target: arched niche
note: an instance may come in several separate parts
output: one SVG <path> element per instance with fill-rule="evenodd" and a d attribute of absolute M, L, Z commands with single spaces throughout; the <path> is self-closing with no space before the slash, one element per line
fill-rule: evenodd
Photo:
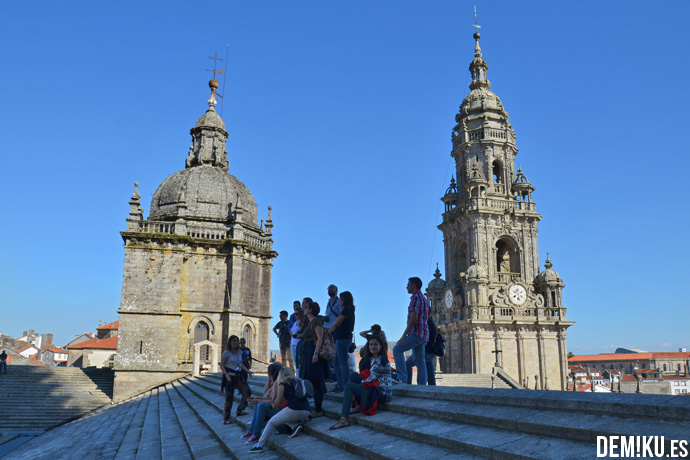
<path fill-rule="evenodd" d="M 464 240 L 460 239 L 456 244 L 453 252 L 451 256 L 451 263 L 454 273 L 451 275 L 457 278 L 463 273 L 465 273 L 468 267 L 467 244 Z"/>
<path fill-rule="evenodd" d="M 521 275 L 520 252 L 517 243 L 511 238 L 507 236 L 503 236 L 496 241 L 495 248 L 496 259 L 495 264 L 496 270 L 499 275 L 503 274 L 508 275 Z"/>
<path fill-rule="evenodd" d="M 492 162 L 492 174 L 493 182 L 499 184 L 504 184 L 504 168 L 502 163 L 499 159 Z"/>
<path fill-rule="evenodd" d="M 256 328 L 254 324 L 250 320 L 246 320 L 242 326 L 240 338 L 245 338 L 246 346 L 251 349 L 253 348 L 256 332 Z"/>

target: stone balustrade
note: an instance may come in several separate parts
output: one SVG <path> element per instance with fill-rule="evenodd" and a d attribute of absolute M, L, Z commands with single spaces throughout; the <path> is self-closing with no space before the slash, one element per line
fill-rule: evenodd
<path fill-rule="evenodd" d="M 217 241 L 233 238 L 233 234 L 232 229 L 198 225 L 189 225 L 183 222 L 179 223 L 164 221 L 153 221 L 144 220 L 140 221 L 128 221 L 127 231 L 132 232 L 150 234 L 161 234 L 186 236 L 190 238 Z M 270 238 L 259 237 L 245 232 L 239 232 L 239 239 L 246 242 L 250 247 L 261 250 L 272 250 L 272 242 Z"/>
<path fill-rule="evenodd" d="M 497 199 L 485 197 L 470 197 L 448 212 L 444 213 L 444 221 L 453 219 L 457 214 L 484 209 L 516 211 L 536 211 L 536 205 L 534 202 L 509 200 L 503 199 Z M 501 184 L 493 184 L 497 185 Z"/>

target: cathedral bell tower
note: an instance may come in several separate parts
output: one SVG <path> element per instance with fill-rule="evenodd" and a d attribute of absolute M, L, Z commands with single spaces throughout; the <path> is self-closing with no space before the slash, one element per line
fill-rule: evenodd
<path fill-rule="evenodd" d="M 462 102 L 452 133 L 452 156 L 455 160 L 456 171 L 442 200 L 444 204 L 443 222 L 438 226 L 444 236 L 446 279 L 443 293 L 431 308 L 438 328 L 447 337 L 447 353 L 440 361 L 444 373 L 490 373 L 496 364 L 519 382 L 531 388 L 550 389 L 565 389 L 567 376 L 566 347 L 566 329 L 574 323 L 566 321 L 566 311 L 561 300 L 564 284 L 547 258 L 546 270 L 540 274 L 537 235 L 537 226 L 541 218 L 532 199 L 534 187 L 515 163 L 517 152 L 514 130 L 502 102 L 490 89 L 491 85 L 487 77 L 488 67 L 479 44 L 480 34 L 475 32 L 475 53 L 469 69 L 471 73 L 470 93 Z"/>
<path fill-rule="evenodd" d="M 213 78 L 209 83 L 211 94 L 207 108 L 190 131 L 192 142 L 182 169 L 167 177 L 152 195 L 149 216 L 145 220 L 137 185 L 129 202 L 130 210 L 122 236 L 125 251 L 117 351 L 115 363 L 114 400 L 118 402 L 191 372 L 196 375 L 204 367 L 216 372 L 220 355 L 231 335 L 244 337 L 255 358 L 266 363 L 269 359 L 271 271 L 276 253 L 273 249 L 271 206 L 265 219 L 259 220 L 255 199 L 246 184 L 230 173 L 226 143 L 228 136 L 224 122 L 215 110 L 218 81 Z M 257 360 L 254 369 L 262 367 Z"/>

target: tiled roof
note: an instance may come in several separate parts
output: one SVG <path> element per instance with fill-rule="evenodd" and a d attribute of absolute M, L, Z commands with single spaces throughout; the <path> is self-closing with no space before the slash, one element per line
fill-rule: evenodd
<path fill-rule="evenodd" d="M 119 324 L 119 320 L 113 322 L 105 324 L 104 325 L 97 328 L 97 330 L 118 330 Z"/>
<path fill-rule="evenodd" d="M 46 351 L 50 351 L 54 353 L 59 353 L 64 354 L 68 353 L 68 351 L 63 349 L 57 348 L 50 348 Z"/>
<path fill-rule="evenodd" d="M 646 353 L 603 353 L 595 355 L 584 355 L 574 356 L 568 359 L 569 363 L 589 362 L 600 361 L 636 361 L 650 359 L 690 359 L 690 352 L 648 352 Z"/>
<path fill-rule="evenodd" d="M 85 345 L 93 343 L 99 340 L 97 339 L 93 338 L 91 339 L 77 343 L 73 345 L 69 345 L 65 348 L 69 349 L 67 350 L 83 349 Z"/>
<path fill-rule="evenodd" d="M 89 341 L 81 343 L 81 348 L 88 349 L 102 349 L 117 350 L 117 335 L 112 337 L 100 340 L 98 339 L 93 339 Z"/>

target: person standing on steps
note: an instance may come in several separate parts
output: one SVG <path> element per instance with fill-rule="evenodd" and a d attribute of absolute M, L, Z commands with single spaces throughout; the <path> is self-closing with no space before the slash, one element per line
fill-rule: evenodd
<path fill-rule="evenodd" d="M 355 322 L 355 307 L 353 303 L 353 296 L 349 291 L 345 291 L 340 294 L 339 300 L 340 308 L 340 313 L 333 323 L 328 332 L 332 334 L 335 342 L 336 354 L 334 366 L 337 380 L 337 385 L 333 392 L 339 392 L 343 391 L 349 376 L 349 350 L 352 344 L 354 326 Z"/>
<path fill-rule="evenodd" d="M 426 344 L 429 340 L 429 329 L 427 324 L 429 312 L 429 305 L 427 300 L 421 291 L 422 285 L 421 279 L 417 277 L 412 277 L 408 279 L 407 290 L 411 297 L 410 305 L 408 307 L 407 324 L 406 328 L 401 337 L 393 348 L 393 354 L 399 382 L 406 383 L 407 379 L 407 373 L 404 352 L 411 349 L 417 371 L 417 385 L 427 385 L 427 374 L 425 360 L 425 348 Z"/>
<path fill-rule="evenodd" d="M 425 361 L 428 385 L 431 386 L 436 386 L 435 373 L 435 369 L 436 355 L 434 351 L 434 344 L 437 333 L 437 329 L 430 315 L 428 319 L 429 335 L 429 340 L 425 347 Z M 414 365 L 414 356 L 409 356 L 406 360 L 406 365 L 407 379 L 405 383 L 412 384 L 412 369 Z"/>
<path fill-rule="evenodd" d="M 8 373 L 7 372 L 7 359 L 8 357 L 5 351 L 4 349 L 0 355 L 0 372 L 4 374 Z"/>
<path fill-rule="evenodd" d="M 253 362 L 252 354 L 250 349 L 246 346 L 246 342 L 245 338 L 239 338 L 239 347 L 242 353 L 242 362 L 247 369 L 251 369 Z"/>
<path fill-rule="evenodd" d="M 223 415 L 224 424 L 232 424 L 231 415 L 235 388 L 243 395 L 235 416 L 240 416 L 248 414 L 244 410 L 247 405 L 247 400 L 251 394 L 251 392 L 246 382 L 242 380 L 241 371 L 246 372 L 250 377 L 254 374 L 243 364 L 242 355 L 239 345 L 240 339 L 235 335 L 231 335 L 228 340 L 227 349 L 223 351 L 221 359 L 221 367 L 223 374 L 225 397 L 225 401 Z"/>
<path fill-rule="evenodd" d="M 320 312 L 320 305 L 316 302 L 303 302 L 305 315 L 309 322 L 302 334 L 297 334 L 297 337 L 303 339 L 300 373 L 300 378 L 310 381 L 314 388 L 314 403 L 315 409 L 312 414 L 312 418 L 320 417 L 325 415 L 322 406 L 323 399 L 325 392 L 325 383 L 324 378 L 327 367 L 327 362 L 319 357 L 318 351 L 322 348 L 324 342 L 325 332 L 321 318 L 318 316 Z"/>
<path fill-rule="evenodd" d="M 323 317 L 324 327 L 327 331 L 331 329 L 335 321 L 340 314 L 342 308 L 338 294 L 338 288 L 334 284 L 328 285 L 327 292 L 329 297 Z M 335 373 L 334 365 L 334 361 L 329 361 L 327 364 L 327 370 L 326 381 L 331 382 L 334 375 L 334 373 L 337 381 L 337 373 Z"/>
<path fill-rule="evenodd" d="M 295 365 L 293 361 L 293 357 L 291 351 L 291 336 L 289 327 L 288 314 L 286 310 L 284 310 L 279 313 L 280 321 L 274 326 L 273 331 L 279 339 L 279 345 L 281 357 L 281 362 L 284 367 L 288 367 L 294 371 L 295 371 Z"/>
<path fill-rule="evenodd" d="M 291 340 L 290 344 L 291 354 L 294 361 L 295 367 L 295 375 L 299 375 L 299 369 L 301 365 L 301 349 L 300 345 L 302 340 L 297 338 L 297 334 L 301 332 L 302 328 L 302 324 L 304 317 L 303 312 L 301 306 L 297 309 L 296 309 L 294 314 L 295 316 L 295 320 L 290 326 Z"/>

